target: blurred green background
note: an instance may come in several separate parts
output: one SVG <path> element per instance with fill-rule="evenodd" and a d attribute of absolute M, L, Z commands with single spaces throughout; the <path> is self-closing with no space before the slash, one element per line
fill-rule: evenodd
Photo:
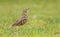
<path fill-rule="evenodd" d="M 60 0 L 0 0 L 0 37 L 60 37 Z M 23 8 L 30 8 L 28 12 L 28 21 L 25 25 L 21 26 L 17 29 L 18 28 L 14 27 L 9 28 L 12 24 L 13 23 L 15 22 L 17 18 L 21 15 Z"/>

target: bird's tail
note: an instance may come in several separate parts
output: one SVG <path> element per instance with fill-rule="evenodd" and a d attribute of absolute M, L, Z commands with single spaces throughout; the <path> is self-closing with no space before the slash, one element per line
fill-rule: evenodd
<path fill-rule="evenodd" d="M 12 23 L 12 26 L 16 26 L 15 22 L 13 25 Z"/>
<path fill-rule="evenodd" d="M 16 26 L 16 23 L 13 23 L 12 26 Z"/>
<path fill-rule="evenodd" d="M 13 25 L 12 23 L 9 27 L 9 29 L 14 28 L 12 27 L 16 26 L 15 22 Z"/>

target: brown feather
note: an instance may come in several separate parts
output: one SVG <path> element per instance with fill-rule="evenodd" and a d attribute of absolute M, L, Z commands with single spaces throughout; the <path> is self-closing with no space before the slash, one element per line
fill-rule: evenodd
<path fill-rule="evenodd" d="M 24 25 L 27 21 L 27 10 L 29 10 L 25 8 L 23 11 L 21 16 L 17 19 L 15 23 L 14 22 L 12 26 L 17 26 Z"/>

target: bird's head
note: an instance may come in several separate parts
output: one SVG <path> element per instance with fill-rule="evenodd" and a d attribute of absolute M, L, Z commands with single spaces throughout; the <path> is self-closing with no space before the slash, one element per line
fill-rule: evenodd
<path fill-rule="evenodd" d="M 29 9 L 30 8 L 25 8 L 24 7 L 23 12 L 27 12 Z"/>

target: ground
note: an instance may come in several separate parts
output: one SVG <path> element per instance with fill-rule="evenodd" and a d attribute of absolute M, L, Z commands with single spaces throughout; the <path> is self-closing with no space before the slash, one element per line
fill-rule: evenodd
<path fill-rule="evenodd" d="M 0 37 L 60 37 L 60 0 L 0 0 Z M 13 23 L 15 22 L 17 18 L 21 15 L 23 8 L 30 8 L 28 12 L 28 22 L 22 26 L 17 27 L 19 28 L 15 27 L 10 27 L 12 24 Z"/>

